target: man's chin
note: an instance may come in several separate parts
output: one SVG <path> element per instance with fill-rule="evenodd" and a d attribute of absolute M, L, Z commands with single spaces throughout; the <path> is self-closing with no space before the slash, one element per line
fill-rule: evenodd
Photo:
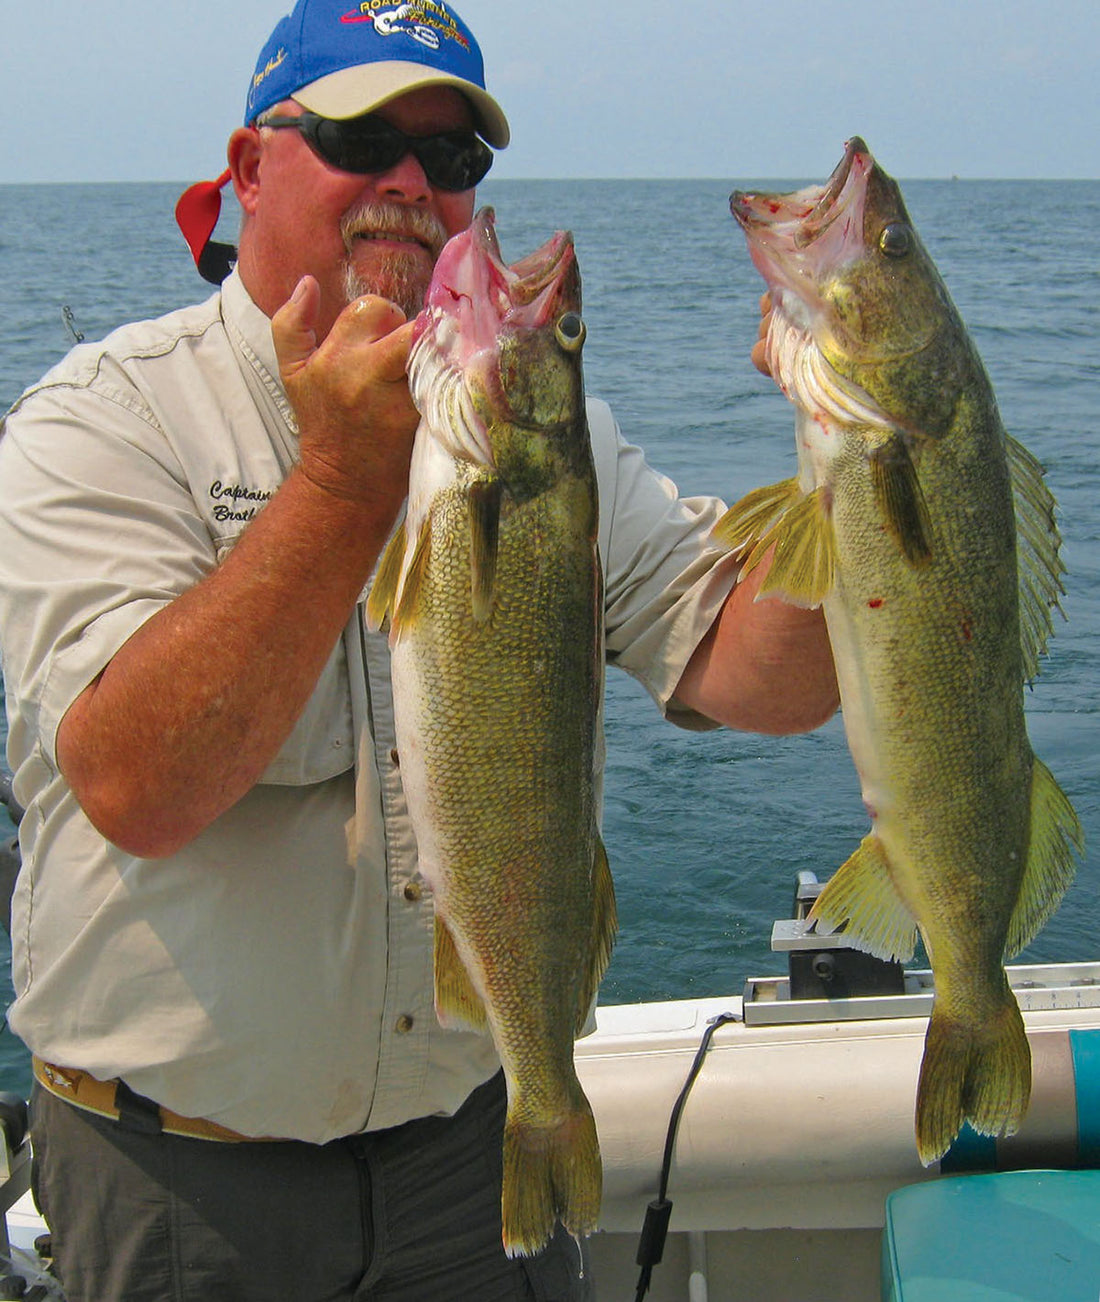
<path fill-rule="evenodd" d="M 430 282 L 432 269 L 427 253 L 422 250 L 411 254 L 398 253 L 387 258 L 382 266 L 366 267 L 349 262 L 345 276 L 345 293 L 347 301 L 351 302 L 365 294 L 374 294 L 396 303 L 410 320 L 421 311 Z"/>

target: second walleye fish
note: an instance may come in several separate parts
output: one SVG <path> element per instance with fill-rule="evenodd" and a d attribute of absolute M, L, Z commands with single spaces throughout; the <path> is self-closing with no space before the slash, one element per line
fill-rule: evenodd
<path fill-rule="evenodd" d="M 610 955 L 616 920 L 612 881 L 595 819 L 594 753 L 602 678 L 602 585 L 597 550 L 597 492 L 584 405 L 579 277 L 571 237 L 562 233 L 511 269 L 502 262 L 490 209 L 444 248 L 416 329 L 409 364 L 411 389 L 422 418 L 414 446 L 407 517 L 383 559 L 368 605 L 374 623 L 390 610 L 394 704 L 402 773 L 423 873 L 432 886 L 436 914 L 435 992 L 440 1021 L 490 1030 L 505 1069 L 509 1099 L 504 1139 L 503 1240 L 510 1254 L 532 1254 L 546 1243 L 558 1219 L 576 1236 L 594 1230 L 601 1197 L 601 1165 L 593 1116 L 573 1068 L 573 1046 Z"/>
<path fill-rule="evenodd" d="M 1038 464 L 1002 427 L 989 380 L 935 267 L 916 235 L 898 189 L 857 137 L 827 184 L 790 194 L 734 194 L 730 203 L 773 298 L 766 349 L 772 374 L 797 408 L 798 477 L 748 495 L 720 523 L 716 532 L 753 567 L 775 547 L 762 589 L 806 606 L 823 605 L 837 669 L 845 728 L 873 829 L 826 886 L 811 916 L 846 931 L 855 946 L 885 958 L 909 959 L 919 927 L 934 972 L 935 996 L 918 1087 L 916 1128 L 919 1156 L 927 1164 L 944 1154 L 965 1120 L 987 1136 L 1016 1131 L 1029 1103 L 1031 1063 L 1023 1022 L 1002 965 L 1037 933 L 1071 880 L 1082 831 L 1069 801 L 1028 744 L 1022 700 L 1023 684 L 1036 674 L 1062 584 L 1054 504 Z"/>

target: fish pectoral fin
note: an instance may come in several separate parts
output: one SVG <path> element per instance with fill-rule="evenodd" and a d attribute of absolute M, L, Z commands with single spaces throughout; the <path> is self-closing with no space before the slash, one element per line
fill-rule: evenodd
<path fill-rule="evenodd" d="M 747 552 L 770 529 L 777 519 L 801 494 L 797 479 L 793 478 L 752 490 L 726 511 L 714 527 L 711 535 L 714 540 L 728 547 L 736 554 Z"/>
<path fill-rule="evenodd" d="M 1061 578 L 1066 569 L 1060 557 L 1061 540 L 1055 517 L 1055 500 L 1044 480 L 1044 468 L 1021 443 L 1007 435 L 1006 444 L 1016 519 L 1018 576 L 1024 680 L 1029 681 L 1037 675 L 1041 656 L 1053 631 L 1052 611 L 1056 609 L 1065 616 L 1059 601 L 1065 590 Z"/>
<path fill-rule="evenodd" d="M 919 569 L 931 559 L 931 523 L 923 492 L 908 448 L 901 435 L 894 435 L 873 447 L 868 457 L 875 495 L 887 529 L 911 565 Z"/>
<path fill-rule="evenodd" d="M 479 624 L 487 622 L 492 612 L 495 592 L 502 488 L 500 479 L 494 475 L 475 480 L 468 489 L 471 547 L 471 596 L 473 619 Z"/>
<path fill-rule="evenodd" d="M 452 934 L 443 919 L 436 913 L 434 924 L 434 980 L 436 1013 L 441 1025 L 453 1029 L 461 1028 L 487 1034 L 488 1024 L 483 1000 L 473 984 L 459 954 Z"/>
<path fill-rule="evenodd" d="M 914 954 L 917 934 L 916 920 L 893 886 L 885 848 L 875 833 L 869 833 L 856 850 L 827 883 L 811 909 L 809 921 L 824 922 L 835 930 L 843 929 L 854 947 L 883 960 L 907 961 Z"/>
<path fill-rule="evenodd" d="M 405 572 L 405 576 L 391 616 L 391 636 L 395 638 L 415 626 L 423 607 L 423 584 L 431 549 L 431 515 L 425 517 L 420 529 L 414 549 Z"/>
<path fill-rule="evenodd" d="M 588 953 L 588 964 L 578 992 L 575 1028 L 575 1034 L 579 1035 L 583 1030 L 600 983 L 609 963 L 617 929 L 617 908 L 613 882 L 606 851 L 601 839 L 597 836 L 592 873 L 593 898 L 592 923 Z"/>
<path fill-rule="evenodd" d="M 1014 956 L 1031 941 L 1055 910 L 1075 874 L 1076 856 L 1084 853 L 1084 834 L 1075 810 L 1048 768 L 1037 758 L 1033 757 L 1030 797 L 1030 815 L 1027 853 L 1019 893 L 1006 938 L 1006 956 Z"/>
<path fill-rule="evenodd" d="M 394 607 L 406 545 L 405 522 L 401 521 L 391 535 L 377 568 L 366 603 L 367 625 L 373 631 L 378 631 Z"/>

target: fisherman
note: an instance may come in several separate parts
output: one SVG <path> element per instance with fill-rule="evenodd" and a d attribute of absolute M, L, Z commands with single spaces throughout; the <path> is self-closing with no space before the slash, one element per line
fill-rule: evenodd
<path fill-rule="evenodd" d="M 0 634 L 24 864 L 13 901 L 13 1027 L 34 1053 L 35 1186 L 69 1302 L 382 1298 L 416 1300 L 591 1297 L 579 1247 L 562 1231 L 538 1257 L 509 1260 L 500 1246 L 502 1083 L 490 1039 L 440 1028 L 433 1011 L 431 900 L 419 876 L 394 739 L 386 639 L 365 629 L 361 598 L 405 496 L 416 415 L 404 375 L 412 325 L 443 242 L 471 222 L 475 187 L 510 136 L 504 113 L 486 90 L 479 46 L 457 13 L 438 0 L 365 22 L 348 0 L 301 0 L 260 52 L 242 126 L 228 140 L 228 169 L 243 215 L 237 265 L 210 300 L 80 346 L 12 408 L 0 444 Z M 588 412 L 600 481 L 608 659 L 642 680 L 668 718 L 690 729 L 723 725 L 779 733 L 815 727 L 836 709 L 835 679 L 821 617 L 774 601 L 752 604 L 764 566 L 745 584 L 708 536 L 723 503 L 681 498 L 621 437 L 607 407 L 593 400 Z M 183 211 L 197 253 L 209 246 L 190 203 Z"/>

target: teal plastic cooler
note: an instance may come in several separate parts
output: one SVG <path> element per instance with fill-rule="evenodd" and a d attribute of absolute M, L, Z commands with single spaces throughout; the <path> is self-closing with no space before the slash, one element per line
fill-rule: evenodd
<path fill-rule="evenodd" d="M 1057 1171 L 1011 1171 L 944 1178 L 900 1189 L 887 1198 L 883 1250 L 883 1302 L 1100 1302 L 1100 1170 Z"/>

